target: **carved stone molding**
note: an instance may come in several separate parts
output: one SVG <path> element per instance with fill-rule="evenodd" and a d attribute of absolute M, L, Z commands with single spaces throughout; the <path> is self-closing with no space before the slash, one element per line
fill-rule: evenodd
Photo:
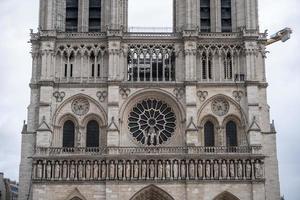
<path fill-rule="evenodd" d="M 98 91 L 96 94 L 96 95 L 98 98 L 100 102 L 104 102 L 106 100 L 108 93 L 107 95 L 107 91 Z"/>
<path fill-rule="evenodd" d="M 264 181 L 264 161 L 261 159 L 149 159 L 133 159 L 135 160 L 126 159 L 80 160 L 65 160 L 36 160 L 33 164 L 34 174 L 33 181 L 40 181 L 103 181 L 107 180 L 112 181 L 129 181 L 134 180 L 149 181 L 158 180 L 162 181 L 175 180 L 186 180 L 201 181 L 205 180 L 210 181 L 222 180 L 233 181 Z"/>
<path fill-rule="evenodd" d="M 244 92 L 242 91 L 233 91 L 233 97 L 234 97 L 236 101 L 240 102 L 244 94 Z"/>
<path fill-rule="evenodd" d="M 131 90 L 127 88 L 120 88 L 120 93 L 123 99 L 124 99 L 128 98 L 129 94 L 130 96 Z"/>
<path fill-rule="evenodd" d="M 229 110 L 230 106 L 228 102 L 225 98 L 217 98 L 213 100 L 211 104 L 211 108 L 214 114 L 216 114 L 218 116 L 223 116 L 227 114 Z"/>
<path fill-rule="evenodd" d="M 56 99 L 56 102 L 62 102 L 66 94 L 64 93 L 66 92 L 61 92 L 57 91 L 53 93 L 53 97 L 57 98 Z"/>
<path fill-rule="evenodd" d="M 185 92 L 184 88 L 175 88 L 173 92 L 174 92 L 174 96 L 175 95 L 177 99 L 183 99 L 185 94 Z"/>
<path fill-rule="evenodd" d="M 208 92 L 206 91 L 198 91 L 197 94 L 198 97 L 201 102 L 204 102 L 206 99 L 208 95 Z"/>
<path fill-rule="evenodd" d="M 78 98 L 73 101 L 71 106 L 73 113 L 79 116 L 82 116 L 88 113 L 90 108 L 90 104 L 88 100 L 85 98 Z"/>

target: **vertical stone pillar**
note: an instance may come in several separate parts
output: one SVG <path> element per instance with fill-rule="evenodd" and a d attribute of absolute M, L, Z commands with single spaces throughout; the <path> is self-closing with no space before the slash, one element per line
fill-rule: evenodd
<path fill-rule="evenodd" d="M 79 0 L 79 10 L 78 27 L 79 32 L 88 32 L 89 28 L 89 0 Z"/>
<path fill-rule="evenodd" d="M 245 4 L 246 22 L 246 29 L 249 30 L 258 30 L 258 4 L 257 0 L 245 0 Z"/>

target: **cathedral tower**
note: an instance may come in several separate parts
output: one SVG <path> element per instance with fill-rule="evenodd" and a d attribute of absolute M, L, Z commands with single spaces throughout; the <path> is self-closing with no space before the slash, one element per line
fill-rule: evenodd
<path fill-rule="evenodd" d="M 266 96 L 267 86 L 265 71 L 265 47 L 267 43 L 266 35 L 259 33 L 257 0 L 174 0 L 174 25 L 172 33 L 130 32 L 128 28 L 128 0 L 40 0 L 39 31 L 31 33 L 32 57 L 31 101 L 28 110 L 28 119 L 22 131 L 22 155 L 20 169 L 20 200 L 220 200 L 280 200 L 280 195 L 276 149 L 276 134 L 274 124 L 270 124 L 269 109 Z"/>

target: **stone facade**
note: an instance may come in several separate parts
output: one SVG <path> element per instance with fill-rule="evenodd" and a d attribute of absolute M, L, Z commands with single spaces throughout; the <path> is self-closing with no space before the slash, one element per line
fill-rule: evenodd
<path fill-rule="evenodd" d="M 19 186 L 17 182 L 9 180 L 10 179 L 4 178 L 4 175 L 1 171 L 0 173 L 0 200 L 17 200 L 18 198 L 18 188 Z"/>
<path fill-rule="evenodd" d="M 92 20 L 93 9 L 98 8 L 91 0 L 66 1 L 58 0 L 40 0 L 40 24 L 38 33 L 31 32 L 32 56 L 31 100 L 28 110 L 28 120 L 22 131 L 22 155 L 20 169 L 20 200 L 72 200 L 76 199 L 87 200 L 136 200 L 140 199 L 211 200 L 231 199 L 250 200 L 280 200 L 280 195 L 276 149 L 276 135 L 274 124 L 270 124 L 269 111 L 266 95 L 267 85 L 265 71 L 265 46 L 267 38 L 258 31 L 258 0 L 210 0 L 208 4 L 199 0 L 174 0 L 174 27 L 172 33 L 130 32 L 127 25 L 128 0 L 100 0 L 101 9 L 100 16 L 99 31 L 89 32 Z M 208 18 L 210 31 L 203 31 L 206 27 Z M 71 23 L 77 30 L 69 28 Z"/>

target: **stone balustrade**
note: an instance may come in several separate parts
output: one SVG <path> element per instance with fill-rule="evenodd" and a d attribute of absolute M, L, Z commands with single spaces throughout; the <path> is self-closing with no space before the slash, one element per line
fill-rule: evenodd
<path fill-rule="evenodd" d="M 214 147 L 208 147 L 201 146 L 197 147 L 105 147 L 87 148 L 83 147 L 69 148 L 54 147 L 48 148 L 36 148 L 36 153 L 34 154 L 38 157 L 51 155 L 52 156 L 57 156 L 64 155 L 62 156 L 71 155 L 140 155 L 163 155 L 161 154 L 168 155 L 206 155 L 204 154 L 213 155 L 260 155 L 262 150 L 261 146 L 246 146 L 228 147 L 224 146 Z"/>

